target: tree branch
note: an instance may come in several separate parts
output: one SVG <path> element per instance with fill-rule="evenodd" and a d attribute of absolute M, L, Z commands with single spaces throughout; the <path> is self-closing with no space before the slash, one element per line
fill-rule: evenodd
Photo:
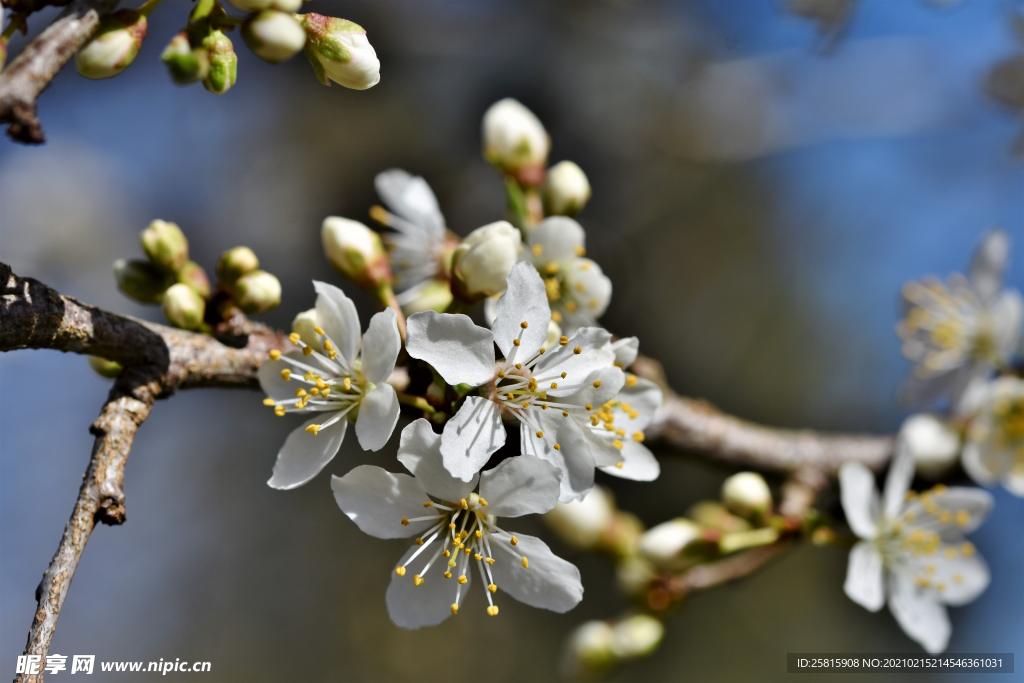
<path fill-rule="evenodd" d="M 116 5 L 116 0 L 74 0 L 72 5 L 29 43 L 0 75 L 0 123 L 8 124 L 8 135 L 16 141 L 38 145 L 46 141 L 36 113 L 36 99 L 67 62 L 92 36 L 98 28 L 101 15 Z M 34 6 L 48 3 L 30 2 Z"/>

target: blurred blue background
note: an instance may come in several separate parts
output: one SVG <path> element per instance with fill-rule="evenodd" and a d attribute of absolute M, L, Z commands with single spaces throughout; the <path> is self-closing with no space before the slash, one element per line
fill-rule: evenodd
<path fill-rule="evenodd" d="M 579 218 L 588 232 L 588 251 L 612 279 L 616 291 L 603 323 L 615 333 L 640 335 L 642 350 L 664 362 L 673 387 L 749 419 L 776 425 L 880 432 L 895 431 L 905 414 L 892 397 L 905 368 L 894 333 L 899 288 L 906 280 L 963 270 L 982 231 L 1000 225 L 1015 238 L 1010 283 L 1024 287 L 1024 166 L 1009 153 L 1022 121 L 983 94 L 982 84 L 991 65 L 1023 49 L 1008 24 L 1021 2 L 982 0 L 932 4 L 916 0 L 860 0 L 838 40 L 831 44 L 773 0 L 639 1 L 310 1 L 307 10 L 346 17 L 364 26 L 382 62 L 382 82 L 366 93 L 320 86 L 302 56 L 274 68 L 256 59 L 237 38 L 239 82 L 226 96 L 172 85 L 158 58 L 192 4 L 168 0 L 151 17 L 148 37 L 134 65 L 116 79 L 91 83 L 67 68 L 39 100 L 48 145 L 32 149 L 0 141 L 0 259 L 64 292 L 114 311 L 160 320 L 159 310 L 139 306 L 116 292 L 110 266 L 115 258 L 139 256 L 138 232 L 154 217 L 178 222 L 190 239 L 192 257 L 210 270 L 223 249 L 247 243 L 284 285 L 284 303 L 263 318 L 280 328 L 313 303 L 312 278 L 337 282 L 319 248 L 319 221 L 331 213 L 366 220 L 375 173 L 396 165 L 427 177 L 452 228 L 460 234 L 502 217 L 502 183 L 479 156 L 479 121 L 488 104 L 514 96 L 538 113 L 554 139 L 551 160 L 574 159 L 590 176 L 595 196 Z M 565 548 L 533 520 L 519 528 L 543 536 L 582 570 L 586 595 L 578 609 L 560 616 L 503 601 L 501 619 L 485 620 L 482 595 L 470 595 L 470 609 L 435 629 L 406 633 L 389 624 L 382 600 L 392 564 L 404 544 L 367 539 L 335 508 L 327 477 L 368 461 L 398 471 L 393 449 L 368 455 L 349 442 L 323 475 L 298 491 L 278 492 L 265 487 L 277 448 L 293 424 L 269 417 L 256 393 L 207 391 L 180 394 L 158 405 L 140 431 L 126 472 L 127 524 L 94 532 L 64 608 L 51 652 L 131 660 L 211 660 L 214 681 L 415 680 L 442 674 L 455 680 L 548 680 L 555 676 L 565 633 L 586 619 L 613 617 L 626 607 L 607 561 Z M 661 651 L 615 672 L 612 680 L 785 680 L 785 652 L 917 652 L 886 611 L 870 615 L 842 595 L 846 551 L 806 546 L 741 582 L 697 595 L 672 616 Z M 109 388 L 81 358 L 42 350 L 0 355 L 0 671 L 12 674 L 35 606 L 33 592 L 70 512 L 92 446 L 88 430 Z M 996 490 L 996 512 L 972 539 L 992 567 L 993 583 L 977 602 L 954 610 L 950 652 L 1024 652 L 1024 502 Z M 622 505 L 651 525 L 682 513 L 696 500 L 715 496 L 726 472 L 696 459 L 662 452 L 663 477 L 651 485 L 604 479 Z M 365 315 L 372 302 L 350 289 Z M 53 13 L 41 13 L 30 26 L 36 32 Z"/>

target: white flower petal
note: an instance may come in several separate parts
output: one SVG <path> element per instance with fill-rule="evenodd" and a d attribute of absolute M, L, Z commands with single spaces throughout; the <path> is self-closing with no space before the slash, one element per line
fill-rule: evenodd
<path fill-rule="evenodd" d="M 582 382 L 592 371 L 613 365 L 615 357 L 609 343 L 611 336 L 606 330 L 594 327 L 586 327 L 577 331 L 568 341 L 567 346 L 560 346 L 544 355 L 534 368 L 533 375 L 539 378 L 547 378 L 556 376 L 563 372 L 567 374 L 565 387 Z M 550 392 L 554 395 L 565 393 L 561 388 L 557 393 Z M 574 353 L 577 347 L 582 351 L 578 354 Z"/>
<path fill-rule="evenodd" d="M 560 384 L 558 390 L 547 390 L 548 395 L 557 398 L 563 395 L 562 388 L 563 384 L 571 386 L 583 386 L 571 395 L 566 402 L 578 405 L 591 404 L 596 409 L 617 396 L 624 387 L 625 383 L 625 374 L 620 368 L 610 365 L 595 370 L 588 374 L 582 382 L 575 382 L 567 381 Z M 566 388 L 567 392 L 573 390 Z"/>
<path fill-rule="evenodd" d="M 1001 473 L 996 471 L 995 462 L 985 445 L 974 442 L 968 442 L 962 450 L 961 461 L 965 471 L 974 481 L 982 485 L 989 486 L 996 484 Z"/>
<path fill-rule="evenodd" d="M 362 398 L 355 426 L 357 439 L 364 450 L 377 451 L 384 447 L 392 434 L 399 416 L 399 404 L 395 390 L 391 385 L 385 383 L 376 386 Z"/>
<path fill-rule="evenodd" d="M 564 418 L 560 416 L 544 426 L 543 437 L 539 438 L 524 424 L 521 429 L 521 448 L 524 454 L 534 455 L 553 464 L 560 469 L 561 473 L 559 501 L 564 503 L 583 498 L 593 487 L 595 462 L 587 441 L 579 425 L 571 418 Z M 556 442 L 561 447 L 557 450 L 552 447 Z"/>
<path fill-rule="evenodd" d="M 480 494 L 488 503 L 486 512 L 497 517 L 516 517 L 531 513 L 542 514 L 554 508 L 558 500 L 560 489 L 560 470 L 550 463 L 529 454 L 506 459 L 490 470 L 482 472 L 480 476 Z"/>
<path fill-rule="evenodd" d="M 857 536 L 864 539 L 872 539 L 876 535 L 880 504 L 874 484 L 874 476 L 868 468 L 861 464 L 850 462 L 841 466 L 839 473 L 842 506 L 849 525 Z"/>
<path fill-rule="evenodd" d="M 625 369 L 631 366 L 638 355 L 639 341 L 637 337 L 632 337 L 628 338 L 623 338 L 611 343 L 612 350 L 615 354 L 615 362 Z"/>
<path fill-rule="evenodd" d="M 436 198 L 428 183 L 421 177 L 412 175 L 402 169 L 394 168 L 378 174 L 375 179 L 375 187 L 379 196 L 389 209 L 403 218 L 421 231 L 436 239 L 444 238 L 445 222 Z M 409 225 L 394 226 L 404 232 L 408 232 Z"/>
<path fill-rule="evenodd" d="M 904 505 L 901 512 L 911 512 L 916 521 L 909 526 L 919 526 L 928 530 L 938 532 L 944 540 L 956 540 L 978 528 L 990 513 L 993 503 L 992 495 L 982 489 L 971 487 L 951 487 L 940 493 L 934 491 L 928 494 L 929 500 L 939 507 L 933 515 L 929 514 L 920 497 Z"/>
<path fill-rule="evenodd" d="M 634 420 L 627 414 L 620 415 L 616 412 L 616 423 L 623 421 L 623 427 L 629 434 L 646 429 L 663 400 L 663 394 L 659 386 L 654 382 L 644 378 L 637 377 L 633 387 L 625 386 L 616 398 L 621 402 L 627 404 L 637 412 L 637 416 Z"/>
<path fill-rule="evenodd" d="M 401 349 L 401 339 L 398 331 L 395 312 L 390 307 L 377 313 L 372 317 L 367 331 L 363 339 L 361 350 L 362 371 L 366 379 L 373 384 L 380 384 L 386 381 L 393 371 L 399 353 Z"/>
<path fill-rule="evenodd" d="M 407 350 L 410 356 L 427 362 L 451 385 L 463 383 L 478 387 L 493 378 L 495 362 L 491 332 L 474 324 L 467 316 L 459 314 L 440 314 L 434 311 L 425 311 L 411 315 L 407 323 Z"/>
<path fill-rule="evenodd" d="M 562 216 L 552 216 L 543 220 L 530 232 L 529 239 L 530 246 L 536 245 L 541 247 L 539 255 L 534 251 L 529 252 L 533 262 L 539 269 L 550 263 L 560 264 L 578 258 L 578 250 L 585 248 L 585 232 L 578 222 L 570 218 Z"/>
<path fill-rule="evenodd" d="M 395 566 L 406 566 L 406 574 L 400 577 L 392 571 L 391 581 L 386 594 L 386 602 L 389 616 L 394 624 L 404 629 L 413 629 L 440 624 L 452 615 L 450 608 L 455 602 L 458 584 L 456 578 L 445 579 L 443 573 L 447 568 L 443 557 L 439 557 L 434 563 L 420 586 L 414 584 L 413 577 L 420 573 L 437 549 L 429 548 L 407 564 L 408 558 L 420 547 L 413 545 Z M 471 572 L 466 571 L 467 583 L 461 587 L 460 604 L 464 600 L 472 581 Z"/>
<path fill-rule="evenodd" d="M 914 476 L 915 468 L 914 458 L 905 442 L 901 441 L 896 446 L 896 450 L 891 462 L 884 489 L 884 512 L 886 516 L 892 517 L 896 515 L 904 503 Z"/>
<path fill-rule="evenodd" d="M 1024 474 L 1012 469 L 1005 474 L 1001 480 L 1002 485 L 1011 493 L 1018 497 L 1024 497 Z"/>
<path fill-rule="evenodd" d="M 566 272 L 566 286 L 572 293 L 578 304 L 578 311 L 593 319 L 601 317 L 604 313 L 610 301 L 612 293 L 612 284 L 609 278 L 604 275 L 599 265 L 590 259 L 581 258 L 574 261 L 571 268 Z"/>
<path fill-rule="evenodd" d="M 445 425 L 441 443 L 441 451 L 445 468 L 452 476 L 468 482 L 486 463 L 490 456 L 505 443 L 506 435 L 502 422 L 499 407 L 493 402 L 480 396 L 470 396 L 454 416 Z"/>
<path fill-rule="evenodd" d="M 295 398 L 295 389 L 305 386 L 296 382 L 283 380 L 280 372 L 285 369 L 290 369 L 294 371 L 294 367 L 286 362 L 280 361 L 265 360 L 259 367 L 258 376 L 261 388 L 268 397 L 278 401 Z M 294 351 L 283 355 L 289 358 L 305 363 L 301 352 Z"/>
<path fill-rule="evenodd" d="M 453 477 L 444 467 L 441 451 L 441 435 L 434 433 L 430 422 L 420 417 L 402 430 L 398 452 L 398 459 L 415 477 L 418 483 L 427 493 L 444 501 L 457 502 L 469 496 L 478 483 L 478 478 L 475 474 L 468 483 Z"/>
<path fill-rule="evenodd" d="M 927 575 L 935 586 L 941 580 L 943 590 L 936 593 L 937 599 L 947 604 L 956 606 L 966 604 L 976 599 L 990 584 L 990 572 L 983 558 L 975 552 L 970 555 L 965 555 L 961 552 L 962 544 L 944 545 L 937 549 L 934 558 L 925 558 L 925 562 L 932 562 L 937 568 L 935 575 Z M 947 552 L 953 556 L 948 558 Z"/>
<path fill-rule="evenodd" d="M 1024 301 L 1017 290 L 1008 290 L 1001 293 L 991 309 L 992 319 L 995 327 L 994 332 L 996 346 L 1004 356 L 1010 356 L 1017 351 L 1021 333 L 1022 318 L 1024 320 Z"/>
<path fill-rule="evenodd" d="M 332 417 L 331 413 L 319 413 L 291 432 L 279 452 L 268 485 L 276 489 L 286 490 L 298 487 L 314 478 L 337 454 L 347 429 L 347 419 L 343 419 L 316 435 L 305 431 L 307 426 L 324 422 Z"/>
<path fill-rule="evenodd" d="M 1010 242 L 1009 237 L 1003 230 L 992 230 L 985 235 L 973 254 L 969 272 L 969 279 L 975 290 L 983 301 L 990 301 L 995 297 L 1002 285 L 1004 271 L 1008 263 L 1010 250 Z"/>
<path fill-rule="evenodd" d="M 528 560 L 529 567 L 525 568 L 508 554 L 501 552 L 494 556 L 496 562 L 490 567 L 500 596 L 503 591 L 524 604 L 563 613 L 575 607 L 582 599 L 583 591 L 579 571 L 574 565 L 554 555 L 543 541 L 531 536 L 517 534 L 518 543 L 513 549 Z M 509 537 L 504 534 L 496 533 L 491 536 L 490 543 L 509 543 Z"/>
<path fill-rule="evenodd" d="M 885 599 L 883 578 L 884 574 L 881 556 L 871 542 L 861 541 L 852 548 L 848 562 L 848 569 L 844 586 L 844 591 L 849 598 L 863 607 L 873 612 L 878 611 L 884 605 Z"/>
<path fill-rule="evenodd" d="M 612 443 L 612 439 L 605 435 L 610 432 L 592 429 L 587 425 L 580 425 L 589 447 L 596 467 L 613 467 L 624 460 L 623 453 L 625 446 L 625 439 L 619 439 L 623 444 L 623 450 L 621 450 Z"/>
<path fill-rule="evenodd" d="M 331 485 L 338 506 L 363 532 L 378 538 L 405 538 L 417 535 L 436 524 L 433 520 L 410 522 L 407 526 L 401 523 L 402 519 L 428 516 L 432 513 L 421 505 L 429 500 L 428 496 L 417 486 L 413 477 L 403 474 L 393 474 L 377 466 L 363 465 L 355 468 L 342 477 L 332 476 Z M 439 514 L 437 522 L 444 516 Z"/>
<path fill-rule="evenodd" d="M 498 302 L 494 322 L 492 326 L 493 339 L 507 359 L 513 348 L 513 341 L 523 332 L 521 344 L 517 352 L 517 357 L 525 361 L 533 357 L 540 349 L 547 337 L 548 325 L 551 315 L 544 283 L 536 269 L 528 261 L 515 264 L 507 280 L 507 289 Z M 520 327 L 522 322 L 527 322 L 529 326 L 525 331 Z"/>
<path fill-rule="evenodd" d="M 318 295 L 315 306 L 320 325 L 333 342 L 337 350 L 349 365 L 355 360 L 360 346 L 361 328 L 358 316 L 353 302 L 336 286 L 320 281 L 314 281 L 314 288 Z"/>
<path fill-rule="evenodd" d="M 912 577 L 902 573 L 889 573 L 889 598 L 888 603 L 891 611 L 905 633 L 932 655 L 941 652 L 946 648 L 951 632 L 951 627 L 945 606 L 933 598 L 930 592 L 916 585 Z"/>
<path fill-rule="evenodd" d="M 623 466 L 621 468 L 613 466 L 600 467 L 603 472 L 616 477 L 638 481 L 654 481 L 660 474 L 660 464 L 652 452 L 642 444 L 629 439 L 623 441 L 623 448 L 621 452 Z"/>

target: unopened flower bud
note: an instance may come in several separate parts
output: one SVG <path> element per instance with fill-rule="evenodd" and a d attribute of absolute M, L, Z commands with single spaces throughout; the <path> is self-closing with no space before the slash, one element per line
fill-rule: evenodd
<path fill-rule="evenodd" d="M 474 230 L 469 234 L 455 250 L 453 254 L 453 293 L 460 297 L 471 301 L 502 292 L 506 289 L 506 281 L 518 259 L 521 248 L 521 239 L 519 231 L 506 221 L 499 221 Z"/>
<path fill-rule="evenodd" d="M 686 564 L 683 555 L 695 549 L 703 543 L 700 526 L 687 519 L 679 518 L 658 525 L 645 532 L 639 539 L 638 548 L 641 554 L 647 559 L 659 566 L 670 568 Z"/>
<path fill-rule="evenodd" d="M 193 48 L 185 31 L 174 36 L 163 52 L 161 58 L 167 67 L 173 80 L 180 84 L 187 84 L 203 79 L 208 75 L 210 66 L 209 56 L 206 50 L 202 48 Z"/>
<path fill-rule="evenodd" d="M 332 265 L 339 273 L 362 287 L 376 287 L 391 281 L 391 271 L 382 241 L 378 234 L 360 222 L 340 217 L 332 216 L 323 221 L 321 234 L 324 251 Z"/>
<path fill-rule="evenodd" d="M 237 75 L 237 57 L 230 39 L 221 30 L 214 30 L 203 41 L 202 46 L 209 55 L 209 71 L 202 80 L 204 87 L 209 91 L 216 94 L 222 94 L 232 87 L 236 81 Z"/>
<path fill-rule="evenodd" d="M 258 269 L 259 261 L 254 252 L 248 247 L 241 246 L 224 251 L 218 262 L 216 270 L 219 282 L 224 286 L 231 286 L 242 276 Z"/>
<path fill-rule="evenodd" d="M 731 533 L 749 530 L 751 526 L 747 521 L 730 513 L 725 507 L 718 503 L 710 501 L 703 501 L 693 506 L 687 513 L 689 517 L 702 526 L 717 530 L 726 533 Z"/>
<path fill-rule="evenodd" d="M 243 25 L 242 34 L 246 43 L 255 54 L 268 62 L 275 64 L 290 58 L 303 49 L 306 39 L 305 29 L 289 14 L 273 10 L 263 10 L 250 16 Z"/>
<path fill-rule="evenodd" d="M 415 297 L 402 306 L 403 311 L 407 316 L 420 311 L 432 310 L 443 313 L 451 304 L 453 297 L 449 283 L 441 280 L 432 280 L 425 283 L 417 289 Z"/>
<path fill-rule="evenodd" d="M 275 276 L 265 271 L 257 270 L 244 275 L 237 280 L 234 287 L 234 300 L 242 311 L 247 314 L 257 314 L 265 312 L 277 306 L 281 299 L 281 284 Z"/>
<path fill-rule="evenodd" d="M 548 326 L 548 335 L 541 347 L 546 351 L 548 351 L 556 347 L 559 343 L 560 338 L 562 335 L 562 330 L 559 324 L 553 320 L 550 320 Z"/>
<path fill-rule="evenodd" d="M 926 478 L 936 479 L 948 472 L 956 463 L 960 452 L 960 435 L 942 420 L 930 414 L 916 414 L 908 418 L 900 428 L 898 437 L 913 457 L 917 473 Z"/>
<path fill-rule="evenodd" d="M 615 568 L 617 582 L 619 587 L 627 596 L 634 597 L 640 596 L 647 590 L 651 583 L 657 576 L 657 571 L 651 562 L 643 557 L 635 555 L 630 557 L 626 557 L 618 561 Z"/>
<path fill-rule="evenodd" d="M 350 21 L 313 13 L 295 15 L 307 34 L 305 53 L 313 67 L 319 81 L 326 86 L 333 81 L 344 87 L 360 90 L 367 89 L 377 84 L 380 79 L 380 63 L 362 27 Z"/>
<path fill-rule="evenodd" d="M 613 650 L 615 637 L 613 627 L 604 621 L 591 621 L 583 624 L 574 630 L 569 639 L 566 652 L 565 664 L 566 674 L 571 677 L 583 674 L 594 674 L 606 669 L 615 664 L 617 658 Z"/>
<path fill-rule="evenodd" d="M 277 10 L 283 12 L 296 12 L 301 6 L 303 0 L 229 0 L 230 3 L 241 10 L 252 12 L 257 12 L 269 9 Z"/>
<path fill-rule="evenodd" d="M 620 659 L 631 659 L 649 655 L 659 646 L 664 634 L 664 627 L 661 621 L 651 616 L 643 614 L 638 614 L 619 621 L 613 628 L 613 651 Z"/>
<path fill-rule="evenodd" d="M 535 115 L 515 99 L 506 98 L 492 105 L 484 115 L 482 128 L 484 155 L 487 161 L 504 171 L 516 175 L 524 184 L 538 185 L 543 181 L 545 164 L 550 147 L 550 139 L 544 127 Z"/>
<path fill-rule="evenodd" d="M 198 294 L 205 299 L 210 297 L 211 293 L 211 287 L 209 279 L 204 269 L 198 264 L 193 261 L 189 261 L 177 272 L 177 278 L 178 282 L 188 285 Z"/>
<path fill-rule="evenodd" d="M 721 491 L 722 501 L 731 512 L 745 518 L 768 513 L 772 506 L 772 497 L 767 484 L 761 475 L 753 472 L 742 472 L 729 477 L 723 484 Z"/>
<path fill-rule="evenodd" d="M 318 351 L 322 350 L 323 336 L 318 333 L 315 329 L 320 323 L 316 309 L 314 308 L 297 314 L 292 323 L 291 332 L 299 334 L 301 341 Z"/>
<path fill-rule="evenodd" d="M 88 358 L 90 367 L 98 374 L 102 377 L 110 379 L 117 378 L 123 369 L 123 367 L 120 363 L 96 356 L 89 356 Z"/>
<path fill-rule="evenodd" d="M 180 228 L 174 223 L 161 220 L 153 220 L 146 229 L 141 232 L 141 246 L 152 264 L 160 269 L 170 273 L 175 273 L 185 265 L 189 258 L 188 242 Z"/>
<path fill-rule="evenodd" d="M 166 274 L 160 271 L 148 261 L 118 259 L 114 264 L 114 272 L 118 288 L 128 296 L 143 303 L 160 303 L 164 292 L 172 282 Z"/>
<path fill-rule="evenodd" d="M 166 290 L 162 298 L 163 311 L 167 320 L 177 327 L 185 329 L 195 329 L 202 323 L 205 312 L 205 302 L 192 288 L 185 284 L 179 283 L 173 285 Z"/>
<path fill-rule="evenodd" d="M 76 67 L 79 73 L 86 78 L 97 79 L 111 78 L 121 73 L 134 61 L 147 31 L 147 17 L 134 10 L 121 9 L 103 18 L 95 36 L 80 49 L 75 58 Z"/>
<path fill-rule="evenodd" d="M 597 546 L 613 518 L 615 507 L 610 494 L 602 487 L 596 486 L 581 500 L 575 500 L 569 503 L 557 503 L 553 509 L 544 515 L 544 521 L 566 542 L 580 549 L 589 550 Z"/>
<path fill-rule="evenodd" d="M 556 215 L 573 216 L 583 208 L 591 196 L 591 188 L 587 177 L 578 165 L 570 161 L 562 161 L 548 169 L 546 178 L 542 190 L 542 195 L 547 215 Z"/>

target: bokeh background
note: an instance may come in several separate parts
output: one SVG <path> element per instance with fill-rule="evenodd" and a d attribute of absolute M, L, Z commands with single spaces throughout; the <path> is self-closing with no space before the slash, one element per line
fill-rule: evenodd
<path fill-rule="evenodd" d="M 182 225 L 195 259 L 210 269 L 223 249 L 247 243 L 284 285 L 284 303 L 264 320 L 281 327 L 313 303 L 312 278 L 339 283 L 319 249 L 319 223 L 331 213 L 366 220 L 375 173 L 397 165 L 428 178 L 453 230 L 462 234 L 503 216 L 502 182 L 480 157 L 479 122 L 489 103 L 514 96 L 538 113 L 553 137 L 552 162 L 574 159 L 590 176 L 595 196 L 579 218 L 588 232 L 588 250 L 615 283 L 605 326 L 641 338 L 641 350 L 662 360 L 674 387 L 745 417 L 775 425 L 882 432 L 895 430 L 906 413 L 892 398 L 905 367 L 894 335 L 899 287 L 908 279 L 962 269 L 983 230 L 1002 225 L 1016 239 L 1010 283 L 1024 286 L 1024 167 L 1009 151 L 1022 121 L 984 95 L 982 84 L 992 64 L 1022 49 L 1008 23 L 1019 2 L 982 0 L 932 4 L 916 0 L 858 0 L 845 27 L 829 39 L 774 0 L 633 1 L 629 0 L 314 0 L 306 8 L 351 19 L 365 26 L 382 62 L 382 83 L 365 93 L 320 86 L 302 56 L 274 68 L 253 57 L 237 38 L 239 83 L 224 97 L 170 83 L 158 56 L 191 7 L 184 0 L 168 0 L 151 18 L 149 36 L 133 67 L 114 80 L 90 83 L 67 68 L 39 102 L 49 142 L 39 149 L 0 142 L 0 258 L 70 295 L 119 312 L 160 320 L 160 310 L 137 305 L 116 292 L 110 266 L 115 258 L 140 256 L 137 233 L 156 216 Z M 483 597 L 474 591 L 464 612 L 437 628 L 408 633 L 390 625 L 383 604 L 390 568 L 405 544 L 367 538 L 334 506 L 327 477 L 368 461 L 398 471 L 393 448 L 364 454 L 351 438 L 325 473 L 300 490 L 279 493 L 265 486 L 278 447 L 293 424 L 270 416 L 255 392 L 204 391 L 179 394 L 159 404 L 138 434 L 126 474 L 128 522 L 94 532 L 64 608 L 51 653 L 97 655 L 97 660 L 211 660 L 210 681 L 553 680 L 568 630 L 588 619 L 614 617 L 626 608 L 607 561 L 566 549 L 534 519 L 516 527 L 542 536 L 581 568 L 586 598 L 573 612 L 561 616 L 502 600 L 500 619 L 486 618 Z M 844 597 L 845 550 L 807 547 L 793 551 L 742 582 L 697 595 L 672 616 L 660 652 L 612 673 L 615 681 L 782 681 L 788 651 L 917 652 L 886 611 L 872 615 Z M 33 592 L 70 512 L 91 449 L 89 430 L 109 387 L 78 357 L 45 350 L 0 355 L 0 674 L 12 676 L 35 605 Z M 1024 502 L 995 490 L 996 512 L 973 539 L 992 567 L 993 583 L 976 603 L 953 610 L 952 652 L 1024 652 Z M 686 455 L 662 452 L 663 477 L 649 485 L 602 478 L 625 507 L 653 525 L 716 493 L 726 472 Z M 365 315 L 373 304 L 345 284 Z"/>

